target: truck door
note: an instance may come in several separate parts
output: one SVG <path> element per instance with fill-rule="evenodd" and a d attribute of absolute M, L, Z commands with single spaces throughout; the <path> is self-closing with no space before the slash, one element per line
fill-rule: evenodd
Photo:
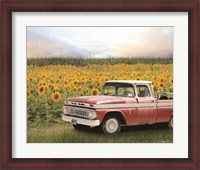
<path fill-rule="evenodd" d="M 154 98 L 152 92 L 150 90 L 150 86 L 145 84 L 146 85 L 136 85 L 137 94 L 138 110 L 138 123 L 141 124 L 151 124 L 156 122 L 157 110 L 157 105 L 156 107 L 157 100 L 158 99 Z"/>

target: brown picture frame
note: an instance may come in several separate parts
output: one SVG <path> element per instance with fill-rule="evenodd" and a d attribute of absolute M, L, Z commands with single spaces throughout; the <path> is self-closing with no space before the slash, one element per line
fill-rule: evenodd
<path fill-rule="evenodd" d="M 49 168 L 60 169 L 70 169 L 74 168 L 79 169 L 129 169 L 187 169 L 196 170 L 200 169 L 199 148 L 199 94 L 199 57 L 199 0 L 123 0 L 101 0 L 60 0 L 56 1 L 48 0 L 6 0 L 1 1 L 1 61 L 0 65 L 1 69 L 1 84 L 0 82 L 1 90 L 0 120 L 1 128 L 0 133 L 1 169 L 45 169 Z M 103 12 L 181 12 L 188 12 L 189 20 L 189 48 L 188 60 L 189 74 L 189 96 L 188 100 L 189 108 L 188 114 L 189 120 L 188 124 L 189 128 L 188 141 L 189 145 L 188 158 L 165 159 L 159 158 L 132 158 L 128 159 L 124 158 L 109 158 L 111 159 L 103 158 L 99 159 L 95 158 L 64 158 L 60 159 L 44 158 L 40 159 L 26 158 L 12 158 L 12 12 L 33 12 Z"/>

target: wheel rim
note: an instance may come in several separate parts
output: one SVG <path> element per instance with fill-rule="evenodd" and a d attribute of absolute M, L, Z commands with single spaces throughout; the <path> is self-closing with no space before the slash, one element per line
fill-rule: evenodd
<path fill-rule="evenodd" d="M 107 120 L 106 125 L 107 126 L 105 126 L 108 133 L 114 133 L 118 130 L 119 126 L 119 125 L 118 121 L 114 118 Z"/>

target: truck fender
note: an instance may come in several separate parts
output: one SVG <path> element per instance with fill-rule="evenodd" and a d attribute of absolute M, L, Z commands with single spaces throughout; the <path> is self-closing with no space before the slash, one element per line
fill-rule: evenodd
<path fill-rule="evenodd" d="M 103 121 L 106 117 L 110 116 L 113 116 L 117 118 L 118 118 L 121 123 L 122 124 L 126 124 L 126 121 L 124 116 L 122 112 L 118 111 L 110 111 L 106 112 L 106 113 L 103 119 Z"/>

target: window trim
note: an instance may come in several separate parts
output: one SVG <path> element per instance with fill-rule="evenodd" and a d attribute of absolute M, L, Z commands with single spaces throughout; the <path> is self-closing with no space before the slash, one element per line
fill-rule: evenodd
<path fill-rule="evenodd" d="M 138 98 L 146 98 L 153 97 L 152 91 L 150 90 L 151 88 L 150 89 L 150 84 L 134 84 L 135 88 L 136 96 Z M 138 96 L 137 87 L 138 86 L 146 86 L 148 89 L 150 96 L 144 97 L 142 97 Z"/>

